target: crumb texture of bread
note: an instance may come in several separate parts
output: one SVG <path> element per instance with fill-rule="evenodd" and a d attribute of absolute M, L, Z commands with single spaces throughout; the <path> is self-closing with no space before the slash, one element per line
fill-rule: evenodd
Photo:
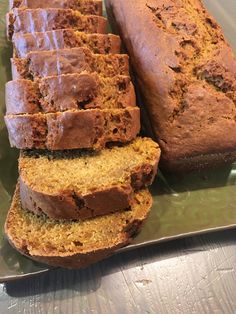
<path fill-rule="evenodd" d="M 14 9 L 7 14 L 7 26 L 8 38 L 10 39 L 17 33 L 25 34 L 26 33 L 44 32 L 59 29 L 64 29 L 71 28 L 81 32 L 90 33 L 98 33 L 105 34 L 107 27 L 107 21 L 104 17 L 100 16 L 92 15 L 82 15 L 78 10 L 64 9 L 49 8 L 47 9 Z"/>
<path fill-rule="evenodd" d="M 147 190 L 142 190 L 136 193 L 134 197 L 134 201 L 130 210 L 79 222 L 61 220 L 57 221 L 44 217 L 46 216 L 39 217 L 22 209 L 19 194 L 19 187 L 17 187 L 13 201 L 5 225 L 5 232 L 11 244 L 22 253 L 36 260 L 56 266 L 75 268 L 80 268 L 86 266 L 110 255 L 118 248 L 129 244 L 137 233 L 148 215 L 152 202 L 152 198 L 150 194 Z"/>
<path fill-rule="evenodd" d="M 33 150 L 29 151 L 23 151 L 19 160 L 19 171 L 21 179 L 25 182 L 29 181 L 28 185 L 35 189 L 54 194 L 57 191 L 66 190 L 75 188 L 81 190 L 81 193 L 86 193 L 89 188 L 91 192 L 98 187 L 110 186 L 119 182 L 123 184 L 130 175 L 131 170 L 143 164 L 150 164 L 153 168 L 157 163 L 158 157 L 160 157 L 160 150 L 157 144 L 152 139 L 137 137 L 134 141 L 127 145 L 121 146 L 115 146 L 96 152 L 76 150 L 77 151 L 51 152 L 47 151 L 43 152 Z M 57 175 L 60 170 L 60 176 Z"/>
<path fill-rule="evenodd" d="M 30 8 L 28 9 L 48 8 L 52 8 L 71 9 L 80 11 L 82 14 L 101 15 L 102 15 L 102 10 L 103 8 L 102 1 L 98 0 L 49 0 L 51 1 L 45 0 L 10 0 L 10 6 L 9 4 L 10 10 L 16 8 L 25 9 Z"/>
<path fill-rule="evenodd" d="M 211 162 L 225 162 L 228 152 L 230 162 L 236 154 L 236 61 L 233 51 L 224 38 L 222 30 L 215 20 L 208 13 L 200 0 L 151 0 L 129 1 L 107 0 L 107 8 L 111 19 L 118 27 L 125 43 L 138 79 L 138 83 L 151 123 L 154 134 L 162 149 L 162 166 L 173 170 L 184 169 L 185 160 L 199 160 L 191 166 L 198 166 L 202 163 L 210 164 L 209 159 L 206 163 L 206 157 L 214 156 Z M 187 166 L 191 168 L 190 162 L 186 162 Z"/>
<path fill-rule="evenodd" d="M 14 56 L 17 57 L 22 58 L 26 57 L 29 52 L 36 51 L 48 51 L 62 49 L 67 48 L 86 47 L 90 49 L 93 53 L 100 54 L 112 54 L 119 53 L 121 44 L 120 37 L 112 34 L 88 34 L 71 29 L 64 29 L 60 30 L 56 30 L 44 32 L 39 32 L 23 34 L 15 34 L 12 40 L 13 44 Z"/>
<path fill-rule="evenodd" d="M 157 172 L 157 167 L 160 157 L 160 150 L 158 144 L 147 138 L 138 138 L 129 144 L 118 147 L 114 146 L 104 149 L 99 152 L 83 151 L 52 152 L 26 151 L 22 152 L 19 161 L 20 184 L 22 204 L 23 208 L 39 214 L 43 213 L 53 218 L 76 219 L 82 219 L 127 208 L 131 206 L 134 192 L 135 191 L 151 185 Z"/>
<path fill-rule="evenodd" d="M 6 84 L 6 114 L 25 114 L 23 113 L 33 114 L 39 112 L 47 113 L 52 112 L 59 112 L 69 110 L 106 109 L 122 109 L 136 106 L 136 98 L 133 85 L 129 76 L 116 76 L 113 78 L 108 78 L 97 75 L 95 72 L 90 74 L 86 72 L 79 74 L 71 74 L 56 76 L 52 76 L 41 79 L 34 82 L 26 80 L 19 80 L 11 81 Z"/>
<path fill-rule="evenodd" d="M 127 55 L 123 54 L 111 54 L 107 55 L 97 54 L 92 54 L 88 48 L 69 48 L 57 50 L 49 51 L 30 52 L 25 58 L 15 58 L 11 59 L 13 80 L 19 79 L 21 78 L 34 80 L 38 78 L 73 73 L 80 73 L 84 71 L 91 72 L 96 72 L 104 76 L 114 77 L 116 75 L 129 75 L 129 59 Z"/>

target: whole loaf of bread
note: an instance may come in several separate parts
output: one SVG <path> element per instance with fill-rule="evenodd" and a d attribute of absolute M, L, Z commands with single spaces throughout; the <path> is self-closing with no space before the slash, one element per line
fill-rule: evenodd
<path fill-rule="evenodd" d="M 107 0 L 106 3 L 110 18 L 121 34 L 130 55 L 139 86 L 148 114 L 154 136 L 162 148 L 162 166 L 173 171 L 203 167 L 236 160 L 236 61 L 233 51 L 225 40 L 221 28 L 207 12 L 200 0 L 131 0 L 127 1 L 113 0 Z"/>

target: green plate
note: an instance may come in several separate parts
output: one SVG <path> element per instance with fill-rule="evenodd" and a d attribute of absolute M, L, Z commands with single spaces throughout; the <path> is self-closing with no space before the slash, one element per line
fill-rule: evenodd
<path fill-rule="evenodd" d="M 163 174 L 159 175 L 151 189 L 154 197 L 154 203 L 151 214 L 145 226 L 140 234 L 131 245 L 117 252 L 120 252 L 151 244 L 187 236 L 236 227 L 236 165 L 223 168 L 217 170 L 194 173 L 184 174 L 176 176 Z M 36 263 L 18 254 L 8 243 L 4 238 L 3 229 L 4 223 L 16 182 L 17 178 L 17 150 L 11 149 L 8 142 L 7 133 L 3 118 L 5 109 L 4 106 L 4 88 L 5 82 L 11 78 L 10 69 L 11 45 L 6 42 L 5 35 L 5 14 L 8 8 L 8 0 L 1 0 L 0 5 L 0 95 L 1 99 L 0 114 L 0 226 L 1 230 L 0 235 L 0 282 L 4 282 L 21 278 L 48 271 L 48 267 L 44 265 Z M 236 0 L 205 0 L 206 4 L 222 26 L 228 39 L 236 50 Z"/>

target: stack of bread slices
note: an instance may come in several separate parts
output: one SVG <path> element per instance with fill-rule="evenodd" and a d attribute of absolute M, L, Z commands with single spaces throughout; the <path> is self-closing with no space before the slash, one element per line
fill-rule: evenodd
<path fill-rule="evenodd" d="M 102 0 L 10 0 L 10 11 L 7 15 L 7 30 L 9 39 L 13 41 L 14 55 L 11 61 L 13 80 L 6 84 L 6 113 L 5 120 L 8 130 L 11 145 L 21 150 L 19 161 L 19 179 L 14 197 L 5 225 L 5 232 L 11 244 L 19 251 L 35 260 L 57 266 L 73 268 L 85 267 L 112 254 L 116 249 L 128 244 L 140 229 L 151 208 L 152 198 L 147 189 L 155 177 L 160 156 L 159 146 L 150 139 L 137 137 L 140 130 L 140 112 L 137 106 L 134 88 L 129 75 L 129 63 L 128 56 L 120 53 L 120 37 L 106 33 L 107 21 L 102 15 Z"/>

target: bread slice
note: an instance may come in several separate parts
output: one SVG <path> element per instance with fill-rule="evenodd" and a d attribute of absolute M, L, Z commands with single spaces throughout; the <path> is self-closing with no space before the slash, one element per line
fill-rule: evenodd
<path fill-rule="evenodd" d="M 15 34 L 12 39 L 13 43 L 13 52 L 15 57 L 20 58 L 25 58 L 29 52 L 36 51 L 48 51 L 68 48 L 85 47 L 90 49 L 93 53 L 98 54 L 116 54 L 120 52 L 120 46 L 121 44 L 120 37 L 112 34 L 88 34 L 71 29 L 59 29 L 52 31 L 44 32 L 40 32 L 24 34 Z"/>
<path fill-rule="evenodd" d="M 75 221 L 58 221 L 47 218 L 43 216 L 39 217 L 21 208 L 19 188 L 17 187 L 5 225 L 5 232 L 10 242 L 18 251 L 34 260 L 54 266 L 70 268 L 83 268 L 88 266 L 111 255 L 117 249 L 130 243 L 140 230 L 149 213 L 152 202 L 152 198 L 150 194 L 147 190 L 142 190 L 135 194 L 132 206 L 129 210 L 81 222 Z"/>
<path fill-rule="evenodd" d="M 13 46 L 14 56 L 21 58 L 26 57 L 27 54 L 32 51 L 46 51 L 62 49 L 67 48 L 84 47 L 88 47 L 93 53 L 108 54 L 119 53 L 120 51 L 121 42 L 120 37 L 112 34 L 88 34 L 71 29 L 64 29 L 62 30 L 56 30 L 45 32 L 39 32 L 23 34 L 16 33 L 13 37 Z"/>
<path fill-rule="evenodd" d="M 8 37 L 10 40 L 15 33 L 26 33 L 43 32 L 58 29 L 63 29 L 70 28 L 85 32 L 86 33 L 106 33 L 107 25 L 107 21 L 104 17 L 93 15 L 82 15 L 79 11 L 68 9 L 57 9 L 51 8 L 49 9 L 14 9 L 8 13 L 6 18 L 7 22 L 7 31 Z"/>
<path fill-rule="evenodd" d="M 71 9 L 80 11 L 83 14 L 102 15 L 103 5 L 101 0 L 48 0 L 10 0 L 9 3 L 9 9 L 11 10 L 15 8 L 25 9 L 28 8 L 32 9 L 43 8 L 52 8 Z"/>
<path fill-rule="evenodd" d="M 68 49 L 64 49 L 49 51 L 30 52 L 25 58 L 15 58 L 11 59 L 13 80 L 19 79 L 21 78 L 34 80 L 35 78 L 72 73 L 79 73 L 83 71 L 96 72 L 104 76 L 114 77 L 116 75 L 129 75 L 129 59 L 127 55 L 123 54 L 108 55 L 94 54 L 87 48 L 72 48 Z"/>
<path fill-rule="evenodd" d="M 28 151 L 21 152 L 19 160 L 19 167 L 21 194 L 22 205 L 24 209 L 30 210 L 37 214 L 45 214 L 51 218 L 60 219 L 83 219 L 106 214 L 130 207 L 134 196 L 134 191 L 144 188 L 152 184 L 157 171 L 157 167 L 160 157 L 160 150 L 158 144 L 148 138 L 137 138 L 131 143 L 124 146 L 107 148 L 99 152 L 83 151 L 50 152 Z"/>
<path fill-rule="evenodd" d="M 11 81 L 6 84 L 6 103 L 7 115 L 12 114 L 22 114 L 27 113 L 31 114 L 39 112 L 49 113 L 75 109 L 83 110 L 92 109 L 105 109 L 133 107 L 136 106 L 136 100 L 134 87 L 129 76 L 116 76 L 113 78 L 105 78 L 100 76 L 96 73 L 89 73 L 85 72 L 80 74 L 69 74 L 57 76 L 52 76 L 41 79 L 34 82 L 27 80 L 19 80 Z"/>
<path fill-rule="evenodd" d="M 62 112 L 44 114 L 43 113 L 16 115 L 5 115 L 5 121 L 9 135 L 9 139 L 12 147 L 16 147 L 19 149 L 47 149 L 52 150 L 75 149 L 81 148 L 102 149 L 108 142 L 120 142 L 124 143 L 132 140 L 136 137 L 140 130 L 140 111 L 138 107 L 128 107 L 125 109 L 107 109 L 69 110 Z"/>

